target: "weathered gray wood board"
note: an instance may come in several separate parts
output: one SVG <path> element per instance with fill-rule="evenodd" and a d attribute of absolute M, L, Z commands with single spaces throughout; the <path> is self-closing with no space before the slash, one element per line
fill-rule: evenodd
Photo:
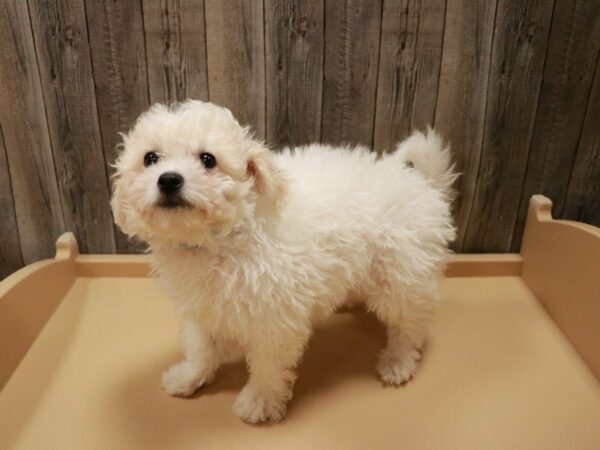
<path fill-rule="evenodd" d="M 559 212 L 563 210 L 567 192 L 566 188 L 571 174 L 569 170 L 573 165 L 592 84 L 600 46 L 600 2 L 576 1 L 572 2 L 556 1 L 543 78 L 526 176 L 523 186 L 519 215 L 514 234 L 513 249 L 517 250 L 520 245 L 529 198 L 536 193 L 544 194 L 553 200 L 554 208 Z"/>
<path fill-rule="evenodd" d="M 600 225 L 600 58 L 599 56 L 596 66 L 591 95 L 587 103 L 586 114 L 572 171 L 567 190 L 567 196 L 563 211 L 556 211 L 566 219 L 577 220 L 593 224 Z"/>
<path fill-rule="evenodd" d="M 29 1 L 30 12 L 50 137 L 53 149 L 58 183 L 66 229 L 74 231 L 82 252 L 114 252 L 116 248 L 111 214 L 109 204 L 109 187 L 99 128 L 85 12 L 83 1 Z"/>
<path fill-rule="evenodd" d="M 141 2 L 116 2 L 112 0 L 86 1 L 86 12 L 98 113 L 99 125 L 101 133 L 103 151 L 109 174 L 113 172 L 111 165 L 116 160 L 116 146 L 121 140 L 119 133 L 127 130 L 131 127 L 139 113 L 150 106 L 142 7 Z M 117 252 L 137 252 L 145 247 L 128 239 L 116 228 L 115 233 Z"/>
<path fill-rule="evenodd" d="M 462 250 L 475 192 L 475 187 L 478 175 L 482 149 L 484 125 L 490 68 L 492 43 L 496 9 L 496 0 L 448 0 L 446 7 L 443 48 L 434 126 L 446 138 L 451 145 L 457 170 L 462 173 L 455 186 L 458 194 L 454 217 L 458 227 L 455 250 Z"/>
<path fill-rule="evenodd" d="M 498 0 L 492 51 L 480 167 L 475 186 L 475 192 L 462 250 L 469 252 L 477 251 L 484 247 L 491 252 L 502 252 L 510 248 L 519 205 L 538 99 L 552 13 L 553 0 L 537 0 L 529 2 L 514 2 L 510 0 Z"/>
<path fill-rule="evenodd" d="M 26 264 L 52 255 L 54 251 L 54 240 L 65 228 L 55 169 L 39 75 L 39 70 L 34 47 L 27 3 L 19 0 L 0 2 L 0 28 L 2 34 L 0 41 L 0 118 L 11 176 L 10 179 L 23 259 Z"/>
<path fill-rule="evenodd" d="M 380 49 L 379 50 L 382 13 L 382 0 L 367 2 L 359 0 L 328 0 L 325 4 L 325 45 L 321 141 L 333 144 L 347 143 L 353 145 L 360 144 L 372 146 Z"/>
<path fill-rule="evenodd" d="M 206 27 L 209 97 L 212 102 L 229 108 L 242 125 L 251 124 L 257 138 L 265 139 L 265 70 L 263 1 L 227 0 L 223 1 L 206 1 Z"/>
<path fill-rule="evenodd" d="M 151 102 L 164 102 L 168 103 L 184 100 L 188 98 L 208 100 L 204 6 L 204 0 L 143 0 L 143 12 L 150 98 Z"/>
<path fill-rule="evenodd" d="M 248 125 L 273 148 L 316 142 L 364 144 L 378 152 L 389 151 L 413 130 L 431 124 L 450 142 L 461 178 L 456 183 L 458 197 L 454 212 L 458 228 L 455 251 L 482 252 L 518 251 L 529 197 L 543 192 L 555 201 L 555 215 L 600 225 L 600 2 L 589 0 L 534 0 L 530 1 L 494 0 L 210 0 L 8 0 L 0 3 L 0 150 L 0 278 L 22 265 L 52 255 L 56 238 L 63 230 L 74 230 L 84 252 L 140 252 L 145 246 L 129 241 L 111 222 L 109 178 L 121 132 L 129 129 L 137 116 L 153 102 L 172 102 L 192 98 L 212 101 L 230 108 L 242 124 Z"/>
<path fill-rule="evenodd" d="M 385 1 L 383 7 L 381 50 L 377 95 L 377 112 L 374 134 L 374 143 L 377 150 L 393 150 L 397 142 L 407 137 L 412 129 L 418 128 L 422 130 L 433 124 L 442 56 L 442 42 L 445 25 L 445 1 L 437 0 L 414 1 L 405 0 L 401 1 Z"/>
<path fill-rule="evenodd" d="M 19 237 L 9 171 L 2 131 L 0 128 L 0 210 L 2 213 L 2 220 L 0 220 L 0 278 L 5 277 L 23 265 L 23 260 L 19 241 Z"/>
<path fill-rule="evenodd" d="M 324 0 L 316 0 L 308 2 L 297 0 L 265 0 L 265 40 L 266 74 L 266 138 L 268 143 L 275 146 L 305 144 L 319 140 L 321 133 L 321 118 L 323 78 L 324 30 Z"/>

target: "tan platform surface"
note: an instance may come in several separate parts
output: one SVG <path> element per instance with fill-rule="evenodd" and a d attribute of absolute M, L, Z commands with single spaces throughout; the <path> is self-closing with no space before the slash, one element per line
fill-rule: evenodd
<path fill-rule="evenodd" d="M 413 449 L 600 449 L 600 393 L 598 382 L 519 276 L 448 278 L 443 282 L 443 300 L 431 330 L 431 337 L 415 380 L 400 388 L 384 387 L 374 375 L 375 354 L 383 345 L 383 331 L 375 320 L 361 311 L 341 312 L 317 330 L 304 358 L 288 416 L 282 423 L 272 426 L 251 427 L 238 420 L 232 412 L 233 399 L 246 380 L 244 364 L 222 367 L 213 384 L 190 399 L 171 398 L 160 388 L 160 373 L 180 358 L 176 337 L 176 319 L 171 304 L 158 293 L 153 280 L 145 278 L 78 278 L 0 394 L 0 449 Z"/>

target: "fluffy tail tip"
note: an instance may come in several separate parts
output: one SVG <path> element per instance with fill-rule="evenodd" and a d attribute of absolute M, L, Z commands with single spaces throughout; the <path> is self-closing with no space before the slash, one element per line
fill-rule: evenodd
<path fill-rule="evenodd" d="M 448 198 L 453 199 L 454 195 L 452 188 L 453 183 L 459 176 L 455 171 L 455 166 L 452 162 L 451 154 L 449 145 L 445 145 L 441 137 L 429 126 L 426 133 L 417 131 L 397 145 L 395 155 L 401 159 L 405 164 L 412 166 L 416 169 L 437 189 L 444 193 Z"/>

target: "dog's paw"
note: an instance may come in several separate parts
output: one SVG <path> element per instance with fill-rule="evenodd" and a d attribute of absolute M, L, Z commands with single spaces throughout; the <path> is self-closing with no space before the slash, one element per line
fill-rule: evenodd
<path fill-rule="evenodd" d="M 210 380 L 206 373 L 200 368 L 187 361 L 183 361 L 166 370 L 162 376 L 162 385 L 165 391 L 170 395 L 183 397 L 192 395 L 196 390 L 205 384 Z"/>
<path fill-rule="evenodd" d="M 383 351 L 379 358 L 377 366 L 377 370 L 381 378 L 385 383 L 393 385 L 399 385 L 411 379 L 416 372 L 421 355 L 418 350 L 412 349 L 398 354 L 391 353 L 386 350 Z"/>
<path fill-rule="evenodd" d="M 273 423 L 278 422 L 285 416 L 286 410 L 286 401 L 273 394 L 269 395 L 259 392 L 250 385 L 246 385 L 238 395 L 235 401 L 233 409 L 236 415 L 245 422 L 251 424 L 256 424 L 264 422 L 269 422 Z"/>

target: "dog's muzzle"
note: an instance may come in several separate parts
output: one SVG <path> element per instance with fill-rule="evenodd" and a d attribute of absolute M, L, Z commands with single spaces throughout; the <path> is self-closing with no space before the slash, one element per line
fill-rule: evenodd
<path fill-rule="evenodd" d="M 159 176 L 157 183 L 160 191 L 165 195 L 171 195 L 181 190 L 184 183 L 184 178 L 179 174 L 175 172 L 165 172 Z"/>
<path fill-rule="evenodd" d="M 161 193 L 161 197 L 158 202 L 159 207 L 170 209 L 171 208 L 190 207 L 190 204 L 182 197 L 181 192 L 184 182 L 184 178 L 179 174 L 175 172 L 165 172 L 159 176 L 157 183 L 159 190 Z"/>

